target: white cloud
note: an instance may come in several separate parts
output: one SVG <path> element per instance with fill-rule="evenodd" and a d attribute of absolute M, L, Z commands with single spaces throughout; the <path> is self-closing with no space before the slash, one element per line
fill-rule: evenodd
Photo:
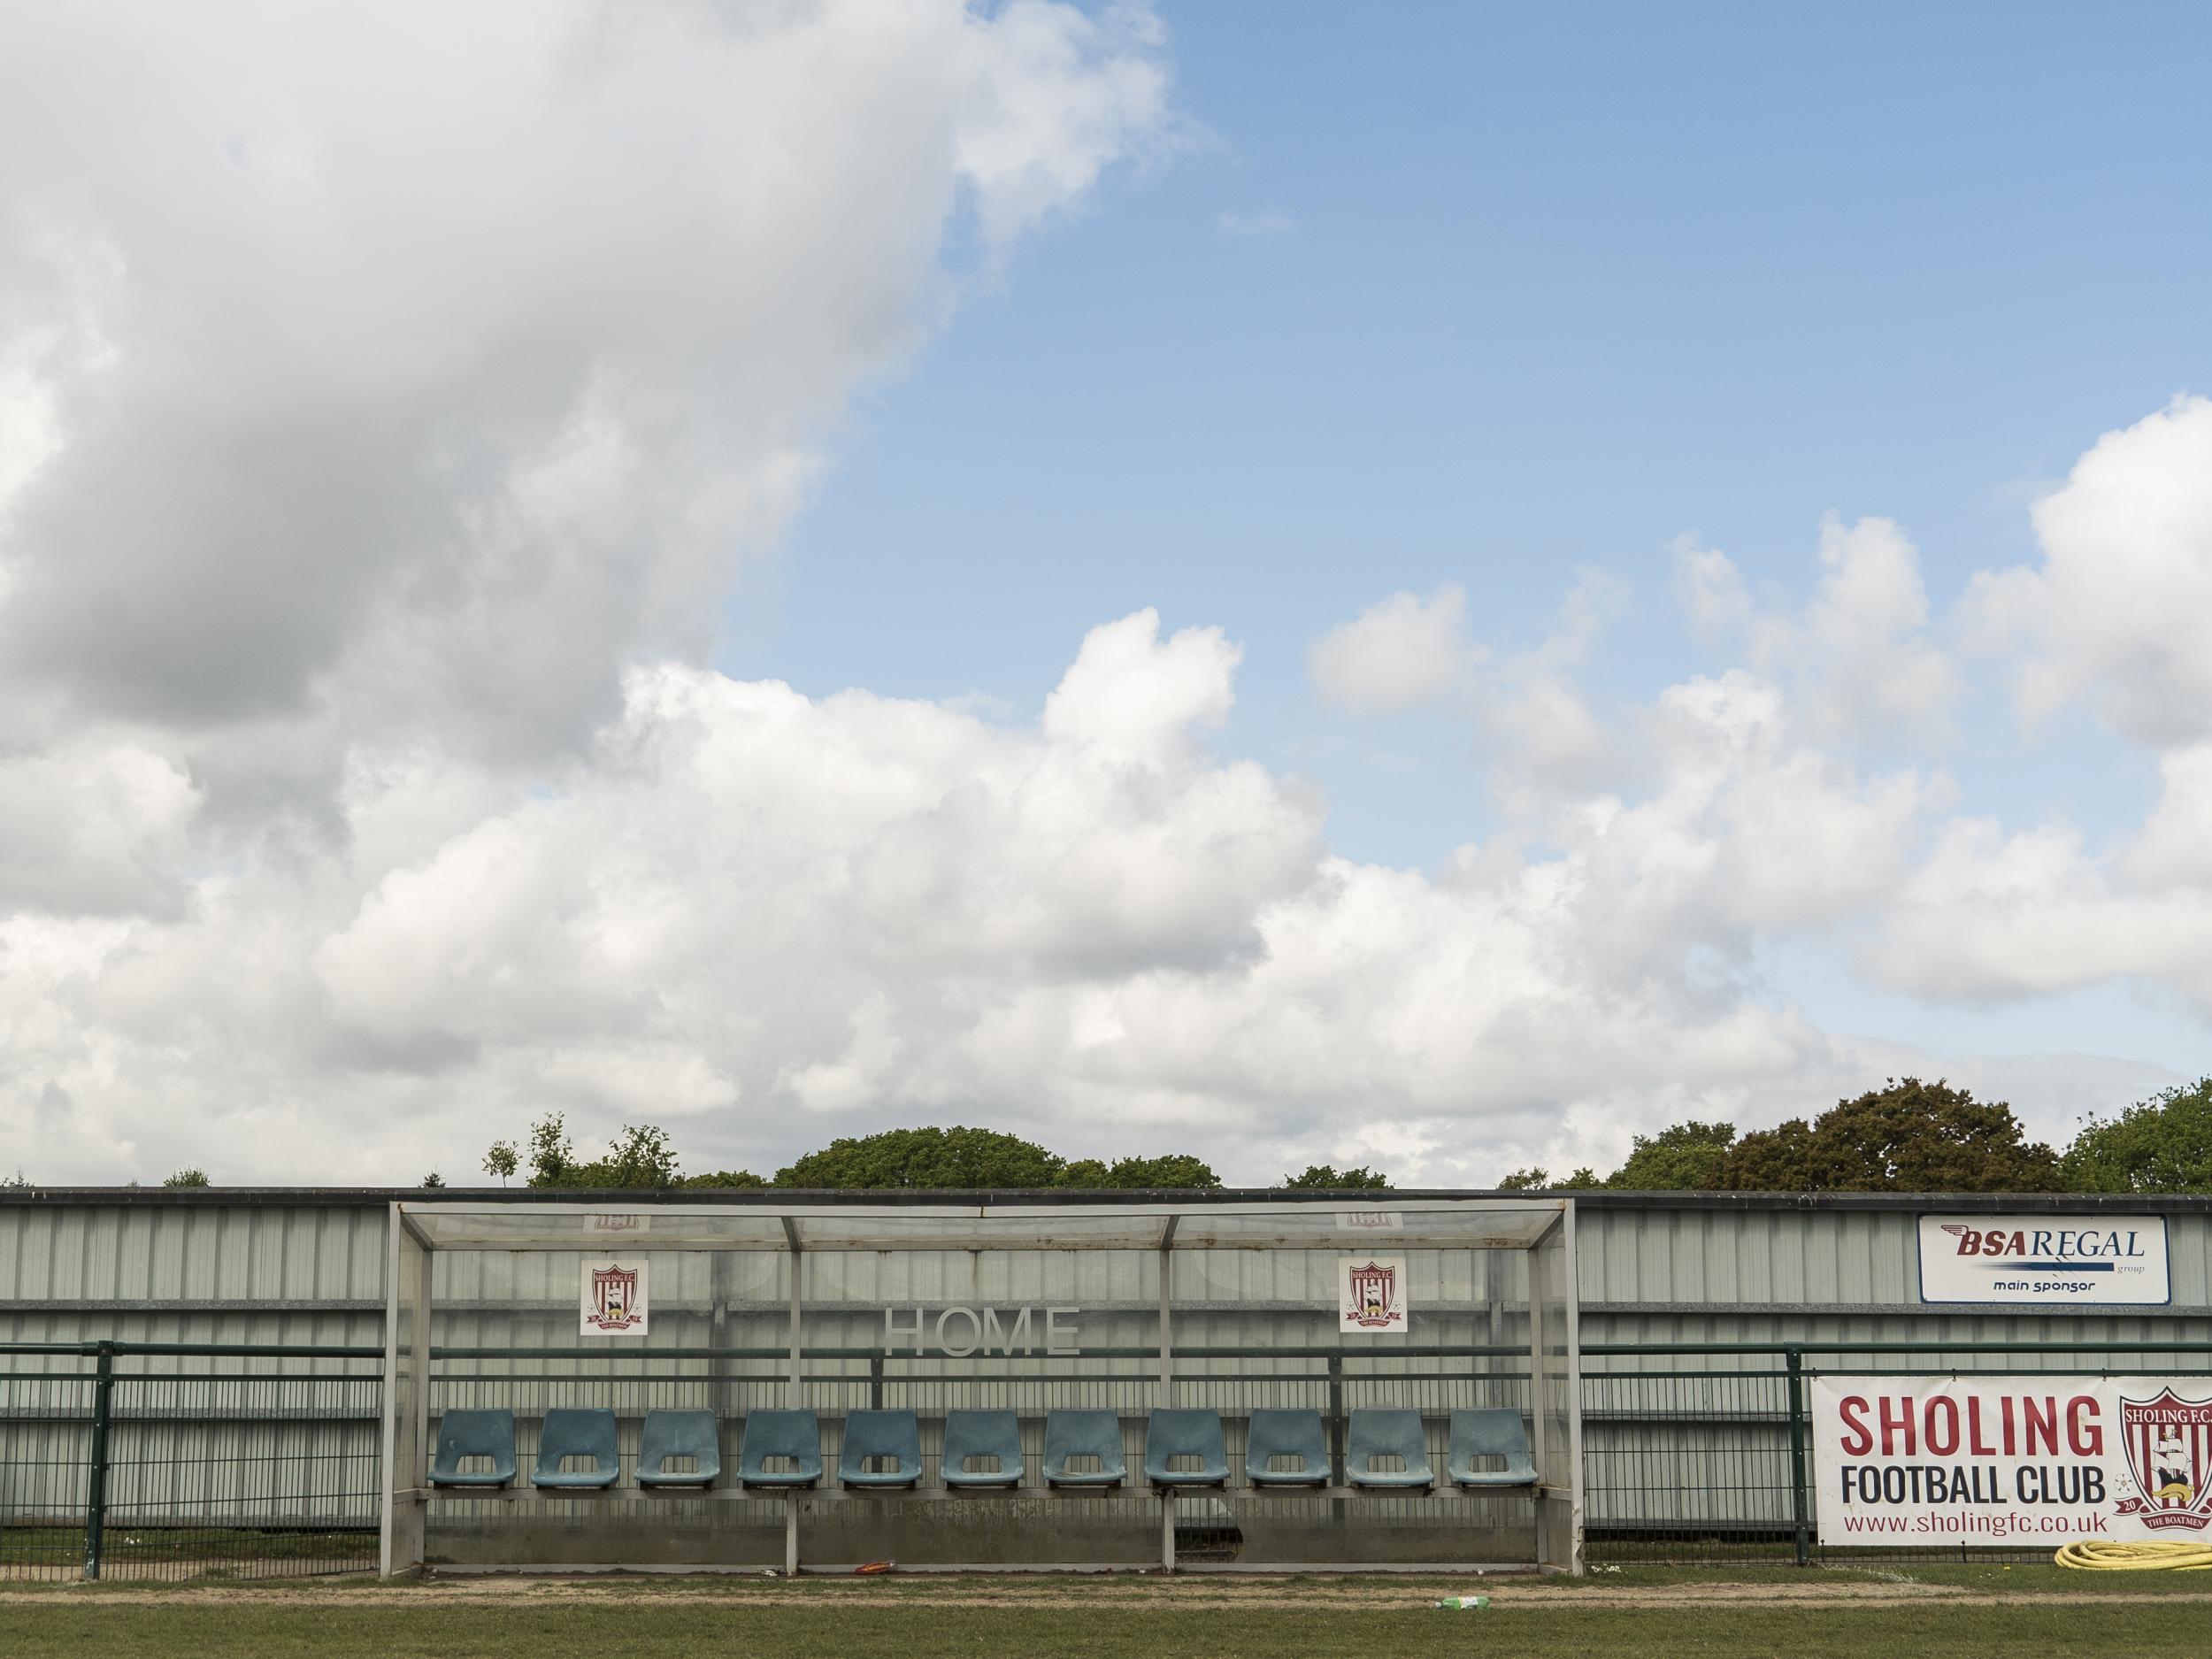
<path fill-rule="evenodd" d="M 2064 485 L 2035 503 L 2033 517 L 2042 563 L 1982 574 L 1969 599 L 1985 644 L 2024 647 L 2016 678 L 2021 711 L 2035 720 L 2075 697 L 2090 697 L 2115 728 L 2157 746 L 2193 742 L 2212 733 L 2212 657 L 2201 646 L 2212 626 L 2212 398 L 2181 396 L 2131 427 L 2106 434 L 2078 463 Z"/>
<path fill-rule="evenodd" d="M 1289 234 L 1296 227 L 1289 214 L 1271 209 L 1246 213 L 1225 211 L 1217 217 L 1217 228 L 1221 235 L 1236 239 L 1271 238 Z"/>
<path fill-rule="evenodd" d="M 1869 517 L 1847 525 L 1832 514 L 1822 523 L 1817 549 L 1818 580 L 1802 607 L 1758 606 L 1727 555 L 1683 538 L 1675 543 L 1674 597 L 1696 634 L 1719 643 L 1740 636 L 1752 666 L 1791 683 L 1807 726 L 1830 737 L 1902 733 L 1924 741 L 1932 724 L 1939 729 L 1963 687 L 1948 654 L 1936 641 L 1917 549 L 1893 520 Z"/>
<path fill-rule="evenodd" d="M 1321 637 L 1311 648 L 1309 670 L 1323 697 L 1349 710 L 1371 713 L 1400 710 L 1447 700 L 1462 688 L 1473 657 L 1465 632 L 1465 595 L 1458 585 L 1446 584 L 1426 596 L 1402 591 L 1392 595 Z"/>

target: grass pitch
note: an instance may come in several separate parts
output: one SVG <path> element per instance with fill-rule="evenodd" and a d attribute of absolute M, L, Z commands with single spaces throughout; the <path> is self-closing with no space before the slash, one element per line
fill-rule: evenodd
<path fill-rule="evenodd" d="M 2211 1575 L 2098 1575 L 1956 1567 L 1897 1572 L 1624 1573 L 1582 1581 L 1413 1582 L 1371 1578 L 1177 1579 L 909 1578 L 780 1582 L 653 1578 L 458 1581 L 386 1587 L 357 1580 L 280 1586 L 57 1587 L 0 1594 L 0 1622 L 9 1655 L 373 1655 L 542 1659 L 552 1655 L 670 1655 L 731 1651 L 787 1659 L 1335 1659 L 1492 1654 L 1518 1659 L 1772 1655 L 1798 1659 L 1940 1653 L 1947 1659 L 2202 1651 L 2212 1609 Z M 1435 1596 L 1469 1587 L 1494 1594 L 1483 1611 L 1435 1610 Z"/>

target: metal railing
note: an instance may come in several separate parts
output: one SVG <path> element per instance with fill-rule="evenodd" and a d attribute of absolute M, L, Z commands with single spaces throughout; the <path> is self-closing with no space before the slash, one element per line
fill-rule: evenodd
<path fill-rule="evenodd" d="M 377 1550 L 382 1351 L 373 1347 L 99 1341 L 60 1344 L 0 1344 L 0 1578 L 264 1577 L 374 1570 Z"/>
<path fill-rule="evenodd" d="M 1708 1563 L 1741 1562 L 1809 1564 L 1842 1561 L 2047 1559 L 2047 1548 L 1931 1542 L 1900 1546 L 1824 1545 L 1818 1540 L 1819 1494 L 1813 1476 L 1808 1384 L 1819 1374 L 1870 1374 L 1909 1377 L 2150 1374 L 2176 1379 L 2212 1376 L 2212 1341 L 2166 1340 L 1855 1340 L 1793 1343 L 1585 1344 L 1582 1351 L 1586 1555 L 1593 1563 Z"/>
<path fill-rule="evenodd" d="M 0 1578 L 252 1577 L 374 1570 L 379 1513 L 382 1350 L 373 1347 L 134 1342 L 0 1344 Z M 1795 1563 L 1875 1559 L 2027 1558 L 2041 1552 L 1959 1545 L 1823 1547 L 1810 1453 L 1809 1379 L 1833 1373 L 2212 1376 L 2212 1341 L 2153 1340 L 1602 1344 L 1584 1347 L 1582 1395 L 1586 1557 L 1594 1563 Z M 1324 1413 L 1340 1468 L 1348 1412 L 1366 1404 L 1414 1406 L 1437 1425 L 1454 1406 L 1530 1403 L 1525 1348 L 1416 1345 L 1388 1351 L 1314 1346 L 1194 1347 L 1179 1351 L 1178 1402 L 1218 1406 L 1229 1419 L 1233 1468 L 1241 1455 L 1239 1419 L 1255 1405 L 1306 1404 Z M 710 1405 L 728 1421 L 787 1399 L 788 1352 L 783 1348 L 665 1348 L 613 1356 L 591 1348 L 434 1348 L 434 1407 L 506 1404 L 529 1425 L 549 1404 L 601 1404 L 617 1409 L 632 1457 L 639 1416 L 651 1405 Z M 910 1405 L 927 1417 L 957 1404 L 1011 1404 L 1033 1425 L 1054 1404 L 1112 1406 L 1134 1425 L 1156 1398 L 1155 1349 L 1132 1346 L 967 1365 L 864 1348 L 803 1348 L 800 1394 L 831 1429 L 849 1409 Z M 1234 1553 L 1236 1518 L 1209 1510 L 1212 1548 Z"/>

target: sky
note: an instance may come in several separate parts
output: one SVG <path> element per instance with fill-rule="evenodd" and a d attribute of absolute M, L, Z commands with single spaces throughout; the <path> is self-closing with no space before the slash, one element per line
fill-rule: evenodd
<path fill-rule="evenodd" d="M 43 1181 L 150 1180 L 192 1164 L 225 1183 L 465 1181 L 488 1143 L 557 1110 L 587 1150 L 632 1122 L 666 1126 L 690 1169 L 773 1168 L 828 1139 L 911 1123 L 984 1123 L 1082 1156 L 1194 1150 L 1236 1182 L 1333 1161 L 1436 1186 L 1619 1161 L 1633 1137 L 1691 1115 L 1762 1127 L 1910 1072 L 2009 1101 L 2045 1138 L 2205 1071 L 2212 982 L 2212 158 L 2198 104 L 2212 22 L 2184 8 L 1402 7 L 985 4 L 921 0 L 639 8 L 595 4 L 59 9 L 0 0 L 0 1166 Z"/>

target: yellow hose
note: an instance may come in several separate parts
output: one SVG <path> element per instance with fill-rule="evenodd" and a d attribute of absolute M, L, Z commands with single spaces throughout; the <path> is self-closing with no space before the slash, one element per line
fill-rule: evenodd
<path fill-rule="evenodd" d="M 2212 1543 L 2133 1541 L 2093 1539 L 2069 1543 L 2056 1551 L 2054 1559 L 2058 1566 L 2082 1570 L 2116 1571 L 2212 1571 Z"/>

